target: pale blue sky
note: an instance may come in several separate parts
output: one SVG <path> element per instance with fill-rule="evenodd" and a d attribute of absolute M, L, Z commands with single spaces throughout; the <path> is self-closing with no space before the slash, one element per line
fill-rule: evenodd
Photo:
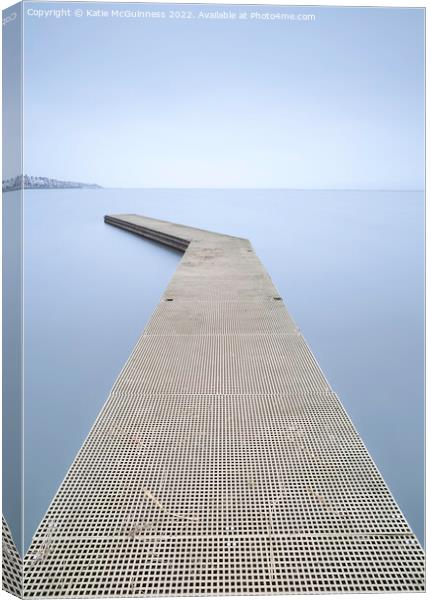
<path fill-rule="evenodd" d="M 273 22 L 98 18 L 40 18 L 25 16 L 25 172 L 66 179 L 94 181 L 106 186 L 149 187 L 240 187 L 422 189 L 424 172 L 423 132 L 423 9 L 412 9 L 272 7 L 264 10 L 315 13 L 315 22 Z M 57 8 L 67 4 L 26 3 L 26 8 Z M 128 8 L 123 5 L 97 3 L 96 8 Z M 87 9 L 90 5 L 73 3 L 73 8 Z M 160 6 L 146 5 L 146 10 L 160 10 Z"/>

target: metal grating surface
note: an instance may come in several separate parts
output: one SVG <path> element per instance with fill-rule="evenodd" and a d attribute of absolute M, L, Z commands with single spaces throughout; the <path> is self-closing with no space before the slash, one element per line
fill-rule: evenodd
<path fill-rule="evenodd" d="M 131 215 L 107 217 L 105 221 L 186 251 L 164 295 L 112 389 L 111 394 L 39 528 L 25 560 L 25 597 L 130 596 L 140 595 L 424 591 L 424 553 L 397 506 L 338 399 L 332 390 L 248 241 Z"/>
<path fill-rule="evenodd" d="M 22 597 L 23 587 L 23 562 L 17 550 L 7 523 L 4 517 L 2 517 L 2 589 L 20 598 Z"/>

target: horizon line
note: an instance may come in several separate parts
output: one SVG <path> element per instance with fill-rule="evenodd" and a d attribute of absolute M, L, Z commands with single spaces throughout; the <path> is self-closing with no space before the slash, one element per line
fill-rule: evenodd
<path fill-rule="evenodd" d="M 425 192 L 427 189 L 413 188 L 308 188 L 272 187 L 241 187 L 237 186 L 231 187 L 223 187 L 181 186 L 176 187 L 150 186 L 102 186 L 101 189 L 137 189 L 160 190 L 227 190 L 272 191 L 369 191 L 414 192 Z"/>

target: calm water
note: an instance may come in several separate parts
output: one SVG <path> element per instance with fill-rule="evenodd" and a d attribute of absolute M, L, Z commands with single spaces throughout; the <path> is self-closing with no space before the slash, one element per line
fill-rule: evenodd
<path fill-rule="evenodd" d="M 54 190 L 25 192 L 25 542 L 26 547 L 103 404 L 112 385 L 179 261 L 179 253 L 109 226 L 102 221 L 105 213 L 133 212 L 250 238 L 329 380 L 342 401 L 417 536 L 423 542 L 423 194 L 416 192 L 225 191 L 191 190 Z"/>

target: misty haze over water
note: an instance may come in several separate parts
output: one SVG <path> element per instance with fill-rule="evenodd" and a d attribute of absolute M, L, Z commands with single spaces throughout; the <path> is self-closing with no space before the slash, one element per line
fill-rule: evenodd
<path fill-rule="evenodd" d="M 30 543 L 32 536 L 107 397 L 108 393 L 181 258 L 178 252 L 104 224 L 103 216 L 112 213 L 135 213 L 249 238 L 332 386 L 339 397 L 419 540 L 423 543 L 423 427 L 424 193 L 418 192 L 238 190 L 46 190 L 26 191 L 24 198 L 25 269 L 25 549 Z"/>

